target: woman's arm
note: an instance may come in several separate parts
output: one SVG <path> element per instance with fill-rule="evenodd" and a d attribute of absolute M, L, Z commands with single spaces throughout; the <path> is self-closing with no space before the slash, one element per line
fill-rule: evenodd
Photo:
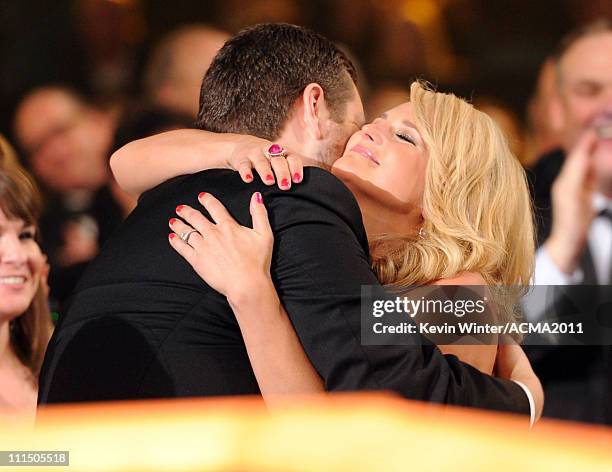
<path fill-rule="evenodd" d="M 482 344 L 475 343 L 473 344 L 458 344 L 438 345 L 438 347 L 443 354 L 451 354 L 455 355 L 462 361 L 471 365 L 486 374 L 492 375 L 494 369 L 497 352 L 498 343 Z M 456 275 L 455 277 L 437 280 L 431 284 L 434 285 L 469 286 L 469 285 L 480 286 L 487 286 L 486 282 L 480 274 L 468 272 L 464 272 Z M 433 320 L 432 324 L 436 324 L 437 320 Z"/>
<path fill-rule="evenodd" d="M 268 275 L 259 283 L 255 283 L 247 297 L 228 299 L 230 305 L 235 313 L 259 387 L 268 405 L 272 404 L 279 396 L 320 394 L 324 392 L 323 382 L 308 359 L 287 314 L 278 297 L 271 279 Z"/>
<path fill-rule="evenodd" d="M 245 182 L 251 182 L 253 178 L 253 167 L 267 185 L 275 184 L 275 174 L 279 183 L 287 180 L 287 185 L 280 187 L 284 190 L 290 188 L 292 177 L 295 183 L 302 179 L 302 163 L 299 156 L 290 154 L 287 158 L 276 158 L 271 161 L 265 157 L 264 152 L 271 144 L 269 141 L 249 135 L 223 134 L 193 129 L 182 129 L 163 133 L 131 142 L 119 149 L 111 156 L 110 166 L 117 182 L 122 189 L 134 197 L 173 177 L 215 168 L 226 168 L 238 171 Z"/>
<path fill-rule="evenodd" d="M 278 297 L 270 275 L 270 265 L 272 256 L 273 236 L 261 195 L 257 193 L 251 198 L 250 209 L 253 220 L 253 229 L 243 227 L 236 223 L 219 201 L 209 194 L 198 197 L 215 222 L 210 221 L 199 212 L 187 206 L 182 206 L 178 213 L 190 226 L 177 219 L 170 220 L 170 226 L 173 232 L 169 235 L 170 243 L 211 287 L 226 296 L 239 324 L 253 369 L 263 396 L 267 403 L 271 404 L 280 396 L 292 394 L 312 394 L 324 392 L 323 382 L 308 359 L 285 311 Z M 188 238 L 189 245 L 176 236 L 191 228 L 198 230 Z"/>
<path fill-rule="evenodd" d="M 173 177 L 193 173 L 212 168 L 227 168 L 228 157 L 234 152 L 236 143 L 242 136 L 230 134 L 218 134 L 200 130 L 190 129 L 183 129 L 166 132 L 131 142 L 116 151 L 110 158 L 110 167 L 120 187 L 131 195 L 137 197 L 143 192 Z"/>

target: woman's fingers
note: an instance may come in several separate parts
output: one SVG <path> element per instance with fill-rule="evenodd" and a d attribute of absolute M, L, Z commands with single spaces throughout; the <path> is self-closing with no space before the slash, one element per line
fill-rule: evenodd
<path fill-rule="evenodd" d="M 272 167 L 268 158 L 264 154 L 259 153 L 250 159 L 256 171 L 264 184 L 269 185 L 273 185 L 275 181 L 274 174 Z"/>
<path fill-rule="evenodd" d="M 598 139 L 596 132 L 592 129 L 586 129 L 579 138 L 576 145 L 572 151 L 568 153 L 566 169 L 566 174 L 575 179 L 581 184 L 584 179 L 588 176 L 589 169 L 591 166 L 591 158 Z"/>
<path fill-rule="evenodd" d="M 201 192 L 198 197 L 199 202 L 201 203 L 208 212 L 216 225 L 236 224 L 235 220 L 229 213 L 222 203 L 212 195 L 208 193 Z M 197 212 L 198 213 L 202 216 L 201 213 Z"/>
<path fill-rule="evenodd" d="M 252 162 L 247 159 L 244 159 L 237 164 L 236 169 L 239 173 L 243 181 L 250 184 L 253 180 Z"/>
<path fill-rule="evenodd" d="M 172 247 L 193 267 L 196 265 L 198 256 L 197 251 L 190 245 L 185 242 L 175 233 L 169 233 L 169 242 Z"/>
<path fill-rule="evenodd" d="M 196 251 L 201 252 L 203 248 L 203 244 L 204 242 L 203 238 L 206 233 L 203 233 L 188 225 L 176 218 L 169 219 L 169 227 L 175 234 L 180 240 L 183 235 L 188 235 L 187 240 L 184 242 L 194 248 Z M 209 238 L 212 233 L 213 232 L 209 232 L 208 234 Z"/>
<path fill-rule="evenodd" d="M 292 182 L 297 183 L 301 182 L 303 178 L 303 164 L 301 159 L 295 155 L 291 154 L 286 157 Z"/>
<path fill-rule="evenodd" d="M 271 157 L 270 162 L 278 183 L 279 188 L 282 190 L 288 190 L 291 186 L 291 178 L 289 166 L 286 158 L 281 156 L 276 157 Z"/>
<path fill-rule="evenodd" d="M 190 226 L 196 229 L 199 233 L 204 234 L 209 233 L 214 230 L 214 224 L 209 221 L 200 211 L 194 209 L 187 205 L 179 205 L 176 209 L 176 213 Z"/>
<path fill-rule="evenodd" d="M 263 202 L 263 198 L 260 192 L 255 192 L 252 196 L 250 204 L 250 211 L 253 222 L 253 229 L 259 234 L 261 235 L 272 236 L 272 230 L 269 221 L 267 210 Z"/>

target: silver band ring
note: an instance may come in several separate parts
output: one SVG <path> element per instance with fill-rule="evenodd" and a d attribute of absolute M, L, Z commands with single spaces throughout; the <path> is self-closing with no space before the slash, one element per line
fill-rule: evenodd
<path fill-rule="evenodd" d="M 179 236 L 181 240 L 188 244 L 190 244 L 188 242 L 191 235 L 191 234 L 196 233 L 197 233 L 197 230 L 193 229 L 180 233 L 180 235 Z"/>
<path fill-rule="evenodd" d="M 270 159 L 276 157 L 282 157 L 286 158 L 287 157 L 287 153 L 285 149 L 280 145 L 275 143 L 270 146 L 266 152 L 266 156 Z"/>

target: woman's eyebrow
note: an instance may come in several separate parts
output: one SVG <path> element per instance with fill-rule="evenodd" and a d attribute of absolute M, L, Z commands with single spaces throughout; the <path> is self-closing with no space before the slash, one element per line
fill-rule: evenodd
<path fill-rule="evenodd" d="M 12 226 L 13 222 L 17 224 L 17 229 L 20 231 L 35 226 L 31 224 L 27 224 L 25 221 L 21 220 L 7 220 L 5 221 L 0 221 L 0 229 L 4 229 L 9 228 Z"/>
<path fill-rule="evenodd" d="M 409 121 L 404 119 L 402 122 L 403 124 L 412 128 L 413 128 L 418 131 L 418 130 L 415 124 Z"/>

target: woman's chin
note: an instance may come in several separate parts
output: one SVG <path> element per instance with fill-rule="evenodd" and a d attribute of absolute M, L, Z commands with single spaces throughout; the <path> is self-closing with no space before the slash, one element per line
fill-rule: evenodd
<path fill-rule="evenodd" d="M 331 168 L 331 172 L 337 177 L 342 179 L 346 176 L 353 175 L 357 175 L 358 171 L 352 159 L 344 154 L 334 162 Z"/>

